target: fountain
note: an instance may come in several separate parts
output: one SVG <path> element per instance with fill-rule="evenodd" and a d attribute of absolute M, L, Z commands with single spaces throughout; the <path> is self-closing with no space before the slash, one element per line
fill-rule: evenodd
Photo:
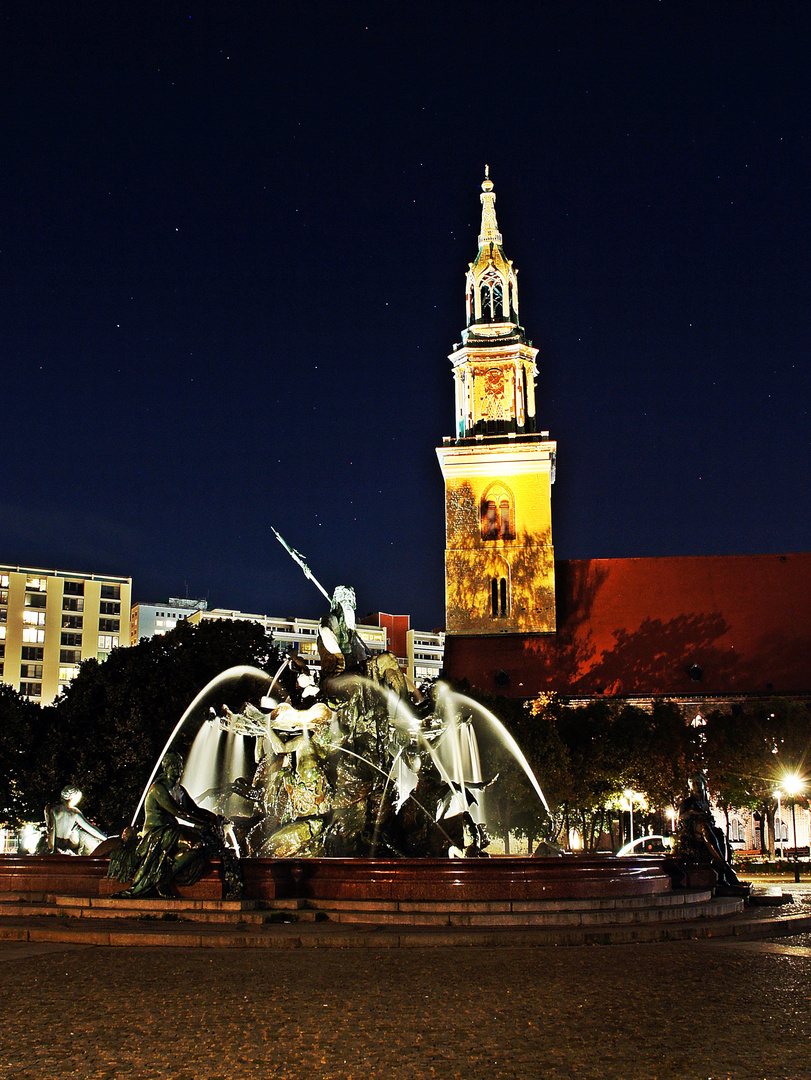
<path fill-rule="evenodd" d="M 658 862 L 580 857 L 574 858 L 488 858 L 491 789 L 497 792 L 498 776 L 480 759 L 478 735 L 485 733 L 516 760 L 544 810 L 549 812 L 542 788 L 512 736 L 491 711 L 440 683 L 418 689 L 408 685 L 392 654 L 368 655 L 355 629 L 353 591 L 339 585 L 317 636 L 322 671 L 318 683 L 301 657 L 288 657 L 274 677 L 251 671 L 263 684 L 237 711 L 214 705 L 200 726 L 181 784 L 201 810 L 229 819 L 234 845 L 241 857 L 245 896 L 261 902 L 295 897 L 313 902 L 502 903 L 547 901 L 561 896 L 578 898 L 654 894 L 669 890 L 669 879 Z M 246 672 L 231 668 L 200 693 L 176 726 L 161 757 L 188 720 L 227 679 Z M 196 886 L 194 895 L 219 896 L 219 884 L 211 875 Z"/>
<path fill-rule="evenodd" d="M 548 813 L 543 793 L 524 756 L 499 721 L 475 702 L 438 683 L 417 710 L 413 701 L 360 674 L 333 679 L 331 701 L 309 696 L 305 708 L 265 695 L 260 706 L 248 702 L 236 713 L 224 707 L 201 724 L 184 773 L 183 785 L 199 805 L 233 819 L 241 852 L 245 857 L 406 857 L 483 855 L 489 843 L 484 791 L 498 778 L 483 779 L 475 723 L 488 722 L 521 765 Z M 249 757 L 256 763 L 249 775 L 244 769 Z"/>
<path fill-rule="evenodd" d="M 537 857 L 488 856 L 490 798 L 500 778 L 480 757 L 478 737 L 485 733 L 516 760 L 547 814 L 544 792 L 515 740 L 491 711 L 440 683 L 419 689 L 409 685 L 391 653 L 369 655 L 355 629 L 354 591 L 339 585 L 319 629 L 320 678 L 318 683 L 301 657 L 289 656 L 273 676 L 254 668 L 231 668 L 204 687 L 179 719 L 155 765 L 132 819 L 136 823 L 149 788 L 172 793 L 169 828 L 182 821 L 183 804 L 196 828 L 220 833 L 207 847 L 212 869 L 182 886 L 182 877 L 168 883 L 184 900 L 219 900 L 229 872 L 233 891 L 235 854 L 240 855 L 242 903 L 297 903 L 380 921 L 468 918 L 536 924 L 551 917 L 580 920 L 588 908 L 599 919 L 606 905 L 663 904 L 668 910 L 671 881 L 667 860 L 650 856 L 627 858 L 556 855 Z M 108 897 L 122 885 L 106 878 L 107 858 L 44 856 L 38 860 L 0 860 L 0 891 Z M 177 762 L 153 784 L 162 760 L 185 725 L 207 707 L 180 784 L 173 787 L 180 770 Z M 250 699 L 235 711 L 217 703 L 218 692 L 232 679 L 251 679 Z M 135 854 L 144 864 L 146 847 L 162 843 L 153 825 Z M 285 546 L 310 577 L 303 558 Z"/>

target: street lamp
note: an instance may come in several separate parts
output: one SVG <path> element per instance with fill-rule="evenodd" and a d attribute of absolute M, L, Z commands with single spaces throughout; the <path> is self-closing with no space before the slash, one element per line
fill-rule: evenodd
<path fill-rule="evenodd" d="M 630 789 L 625 789 L 624 793 L 623 793 L 628 803 L 630 818 L 629 822 L 630 832 L 629 840 L 632 845 L 634 838 L 633 831 L 633 800 L 634 792 Z"/>
<path fill-rule="evenodd" d="M 792 830 L 795 866 L 795 882 L 799 882 L 800 878 L 800 868 L 798 854 L 795 807 L 796 799 L 805 789 L 805 784 L 796 772 L 784 776 L 783 785 L 785 792 L 791 799 L 792 823 Z"/>
<path fill-rule="evenodd" d="M 784 853 L 782 835 L 782 820 L 781 797 L 781 792 L 780 788 L 777 788 L 774 793 L 777 800 L 777 817 L 778 827 L 780 834 L 780 857 L 782 858 Z M 765 835 L 765 827 L 766 823 L 764 821 L 764 837 Z"/>

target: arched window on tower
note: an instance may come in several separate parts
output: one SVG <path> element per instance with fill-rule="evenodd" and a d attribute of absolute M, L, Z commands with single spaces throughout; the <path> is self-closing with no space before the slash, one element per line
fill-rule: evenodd
<path fill-rule="evenodd" d="M 496 502 L 492 500 L 489 500 L 484 503 L 482 517 L 482 533 L 483 539 L 490 540 L 498 539 L 500 534 L 500 527 L 498 510 Z"/>
<path fill-rule="evenodd" d="M 484 494 L 481 504 L 481 531 L 482 539 L 486 541 L 503 540 L 513 540 L 515 536 L 515 522 L 514 501 L 511 493 L 502 484 L 498 483 L 489 488 Z"/>
<path fill-rule="evenodd" d="M 518 312 L 517 283 L 512 277 L 508 284 L 509 312 L 510 317 L 517 320 Z"/>
<path fill-rule="evenodd" d="M 507 579 L 504 577 L 493 577 L 491 581 L 491 616 L 494 618 L 503 618 L 508 616 L 509 611 Z"/>
<path fill-rule="evenodd" d="M 493 310 L 493 315 L 494 319 L 499 320 L 504 318 L 503 305 L 503 286 L 502 282 L 499 278 L 492 286 Z"/>
<path fill-rule="evenodd" d="M 480 288 L 481 308 L 481 319 L 485 321 L 498 321 L 503 319 L 503 290 L 504 286 L 503 279 L 494 269 L 490 268 L 482 276 Z"/>
<path fill-rule="evenodd" d="M 484 282 L 481 287 L 480 295 L 481 299 L 481 318 L 486 321 L 491 321 L 492 315 L 492 298 L 490 286 Z"/>

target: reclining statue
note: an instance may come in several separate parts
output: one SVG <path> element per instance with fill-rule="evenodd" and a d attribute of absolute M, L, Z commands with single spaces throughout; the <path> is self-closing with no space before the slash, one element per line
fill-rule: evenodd
<path fill-rule="evenodd" d="M 61 793 L 61 803 L 47 805 L 44 812 L 47 838 L 47 851 L 52 854 L 87 855 L 91 854 L 100 842 L 106 840 L 106 835 L 83 816 L 77 805 L 82 797 L 82 792 L 74 786 L 66 786 Z"/>

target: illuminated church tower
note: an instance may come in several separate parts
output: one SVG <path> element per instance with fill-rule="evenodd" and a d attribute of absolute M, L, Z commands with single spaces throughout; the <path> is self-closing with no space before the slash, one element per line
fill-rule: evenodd
<path fill-rule="evenodd" d="M 466 324 L 461 343 L 450 355 L 455 383 L 456 425 L 454 437 L 446 437 L 437 452 L 445 484 L 446 508 L 446 631 L 458 635 L 492 635 L 504 633 L 550 633 L 555 631 L 554 560 L 551 532 L 551 485 L 554 481 L 556 444 L 536 428 L 535 405 L 536 351 L 519 323 L 517 272 L 504 253 L 495 213 L 495 195 L 487 166 L 481 194 L 482 218 L 478 254 L 466 273 Z"/>

